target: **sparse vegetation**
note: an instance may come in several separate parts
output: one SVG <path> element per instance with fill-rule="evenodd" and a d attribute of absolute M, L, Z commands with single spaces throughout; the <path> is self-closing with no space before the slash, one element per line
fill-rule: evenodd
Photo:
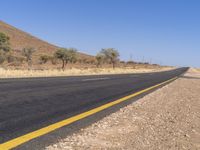
<path fill-rule="evenodd" d="M 56 58 L 61 60 L 62 62 L 62 70 L 64 70 L 66 65 L 66 64 L 71 63 L 75 63 L 77 59 L 77 50 L 73 48 L 60 48 L 62 49 L 58 49 L 55 53 L 55 56 Z"/>
<path fill-rule="evenodd" d="M 50 57 L 47 55 L 41 55 L 40 58 L 40 63 L 43 64 L 47 63 L 49 61 Z"/>
<path fill-rule="evenodd" d="M 0 51 L 0 64 L 4 63 L 5 59 L 5 52 L 4 51 Z"/>
<path fill-rule="evenodd" d="M 16 61 L 16 57 L 15 56 L 14 57 L 12 53 L 8 52 L 5 57 L 6 57 L 8 63 L 12 63 L 12 62 Z"/>
<path fill-rule="evenodd" d="M 0 33 L 0 51 L 8 52 L 12 49 L 10 47 L 9 40 L 10 38 L 5 34 L 1 32 Z"/>
<path fill-rule="evenodd" d="M 1 32 L 0 33 L 0 64 L 4 63 L 4 62 L 7 58 L 8 63 L 13 62 L 14 60 L 14 56 L 12 56 L 11 51 L 9 40 L 10 38 L 5 34 Z"/>
<path fill-rule="evenodd" d="M 123 72 L 127 69 L 132 69 L 132 70 L 145 68 L 149 69 L 160 68 L 160 66 L 146 63 L 131 62 L 131 61 L 126 62 L 119 59 L 119 53 L 116 49 L 112 48 L 107 48 L 103 49 L 95 56 L 86 55 L 81 53 L 78 53 L 76 49 L 70 48 L 59 48 L 55 46 L 42 41 L 23 32 L 17 29 L 13 29 L 13 27 L 6 24 L 0 21 L 0 64 L 3 68 L 8 69 L 18 69 L 23 71 L 28 64 L 28 69 L 31 73 L 34 70 L 56 70 L 61 67 L 63 71 L 58 70 L 57 73 L 65 72 L 69 72 L 75 69 L 79 70 L 79 74 L 84 74 L 83 71 L 91 70 L 90 72 L 92 75 L 92 72 L 98 73 L 102 70 L 108 70 L 104 72 L 118 72 Z M 67 64 L 68 70 L 64 71 Z M 8 29 L 11 32 L 7 32 Z M 115 70 L 111 69 L 115 67 Z M 10 44 L 11 40 L 13 42 Z M 28 42 L 28 47 L 26 46 Z"/>
<path fill-rule="evenodd" d="M 16 56 L 15 58 L 17 59 L 15 60 L 21 64 L 25 61 L 25 58 L 21 56 Z"/>
<path fill-rule="evenodd" d="M 96 59 L 97 63 L 96 64 L 98 68 L 103 64 L 105 60 L 105 56 L 102 54 L 100 53 L 96 55 Z"/>
<path fill-rule="evenodd" d="M 102 49 L 99 54 L 99 55 L 103 55 L 106 60 L 109 62 L 107 63 L 111 63 L 114 70 L 117 61 L 119 61 L 119 56 L 120 56 L 118 51 L 116 49 L 112 48 L 108 48 L 106 49 Z"/>
<path fill-rule="evenodd" d="M 57 63 L 57 58 L 54 56 L 49 56 L 49 60 L 50 60 L 52 65 L 56 65 Z"/>
<path fill-rule="evenodd" d="M 32 56 L 35 51 L 35 49 L 31 47 L 26 47 L 28 48 L 24 48 L 22 51 L 22 55 L 26 58 L 26 62 L 28 63 L 29 70 L 32 65 Z"/>

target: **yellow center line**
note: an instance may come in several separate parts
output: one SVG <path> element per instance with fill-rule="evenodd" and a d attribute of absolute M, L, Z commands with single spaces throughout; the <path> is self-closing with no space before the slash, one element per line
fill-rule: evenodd
<path fill-rule="evenodd" d="M 145 89 L 140 91 L 124 97 L 109 103 L 105 104 L 101 106 L 90 110 L 75 116 L 69 118 L 58 122 L 32 132 L 26 134 L 8 141 L 4 143 L 0 144 L 0 150 L 6 150 L 14 148 L 18 146 L 31 140 L 46 134 L 51 132 L 55 130 L 65 126 L 82 119 L 92 115 L 96 113 L 106 109 L 110 107 L 120 103 L 129 99 L 137 96 L 141 94 L 156 88 L 160 86 L 170 82 L 177 79 L 179 77 L 176 77 L 161 83 Z"/>

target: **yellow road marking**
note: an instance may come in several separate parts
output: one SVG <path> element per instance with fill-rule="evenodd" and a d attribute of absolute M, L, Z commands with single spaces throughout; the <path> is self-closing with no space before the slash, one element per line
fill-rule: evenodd
<path fill-rule="evenodd" d="M 37 130 L 24 135 L 11 140 L 4 143 L 0 144 L 0 150 L 6 150 L 14 148 L 35 138 L 36 138 L 51 132 L 55 130 L 70 124 L 74 122 L 92 115 L 96 113 L 106 109 L 110 107 L 120 103 L 129 99 L 137 96 L 141 94 L 156 88 L 157 87 L 158 87 L 165 84 L 177 79 L 179 77 L 176 77 L 161 83 L 145 89 L 130 95 L 124 97 L 109 103 L 105 104 L 101 106 L 90 110 L 75 116 L 69 118 L 58 122 L 43 128 Z"/>

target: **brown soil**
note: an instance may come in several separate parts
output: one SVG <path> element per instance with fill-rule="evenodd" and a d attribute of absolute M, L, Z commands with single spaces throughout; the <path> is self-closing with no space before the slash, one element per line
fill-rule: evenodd
<path fill-rule="evenodd" d="M 33 47 L 37 50 L 34 55 L 36 57 L 38 57 L 43 54 L 51 55 L 60 47 L 51 44 L 35 37 L 23 31 L 16 28 L 1 21 L 0 22 L 0 32 L 2 32 L 9 36 L 10 37 L 10 41 L 11 47 L 16 53 L 19 53 L 23 48 L 28 47 Z M 81 57 L 90 59 L 94 57 L 91 56 L 86 54 L 80 53 L 79 54 L 80 58 Z"/>

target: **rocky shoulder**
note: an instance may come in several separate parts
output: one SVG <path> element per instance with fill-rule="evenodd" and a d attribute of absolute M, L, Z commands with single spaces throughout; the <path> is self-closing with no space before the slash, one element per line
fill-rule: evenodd
<path fill-rule="evenodd" d="M 45 148 L 49 150 L 70 149 L 92 149 L 90 150 L 99 149 L 143 149 L 163 149 L 200 149 L 200 77 L 200 71 L 196 69 L 190 69 L 186 74 L 175 81 L 135 102 L 121 109 L 117 112 L 110 115 L 90 126 L 61 140 L 57 143 Z"/>

